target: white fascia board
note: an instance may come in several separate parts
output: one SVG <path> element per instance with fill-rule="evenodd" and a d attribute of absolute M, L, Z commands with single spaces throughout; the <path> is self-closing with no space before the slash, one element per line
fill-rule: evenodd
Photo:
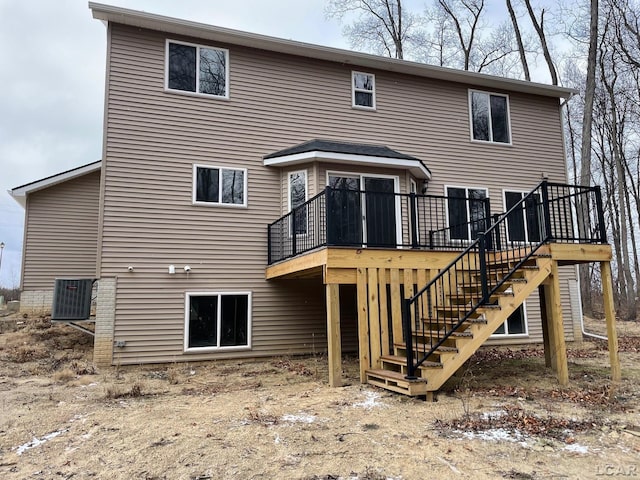
<path fill-rule="evenodd" d="M 409 169 L 416 178 L 431 180 L 431 173 L 420 161 L 416 160 L 360 155 L 339 153 L 318 151 L 310 151 L 301 153 L 266 159 L 264 161 L 264 166 L 290 166 L 315 160 L 324 161 L 330 161 L 343 164 L 348 164 L 370 166 L 376 166 Z"/>
<path fill-rule="evenodd" d="M 102 165 L 101 160 L 87 165 L 70 170 L 26 184 L 7 191 L 23 208 L 26 208 L 26 198 L 28 194 L 56 185 L 81 176 L 100 170 Z"/>
<path fill-rule="evenodd" d="M 569 98 L 572 94 L 577 93 L 575 89 L 502 77 L 409 61 L 284 39 L 205 24 L 119 7 L 89 2 L 89 6 L 95 19 L 168 33 L 217 42 L 335 62 L 356 67 L 389 71 L 459 83 L 486 88 L 527 93 L 557 98 Z"/>

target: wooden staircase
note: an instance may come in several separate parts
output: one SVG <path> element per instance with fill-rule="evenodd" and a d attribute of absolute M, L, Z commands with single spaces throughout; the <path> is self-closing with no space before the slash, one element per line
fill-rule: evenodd
<path fill-rule="evenodd" d="M 452 292 L 446 294 L 446 302 L 437 308 L 437 317 L 447 319 L 447 323 L 454 324 L 461 319 L 466 318 L 427 358 L 418 368 L 414 379 L 408 379 L 407 362 L 407 345 L 401 342 L 393 342 L 393 355 L 381 355 L 380 360 L 381 368 L 370 368 L 365 371 L 367 383 L 400 393 L 412 396 L 426 395 L 439 390 L 442 386 L 549 276 L 552 268 L 552 260 L 548 256 L 534 255 L 510 274 L 505 282 L 492 293 L 488 301 L 482 304 L 470 313 L 473 305 L 478 303 L 481 296 L 477 282 L 470 281 L 481 272 L 477 269 L 470 269 L 463 272 L 457 271 L 458 279 Z M 418 320 L 425 323 L 428 329 L 418 328 L 413 329 L 413 344 L 420 351 L 428 352 L 430 345 L 438 344 L 444 332 L 434 327 L 439 322 L 423 318 Z M 488 277 L 496 276 L 499 281 L 499 271 L 517 266 L 517 259 L 502 260 L 498 255 L 486 267 Z"/>

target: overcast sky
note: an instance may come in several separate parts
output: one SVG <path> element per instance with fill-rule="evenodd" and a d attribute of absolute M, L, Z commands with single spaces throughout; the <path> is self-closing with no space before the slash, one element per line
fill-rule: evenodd
<path fill-rule="evenodd" d="M 23 233 L 24 211 L 6 191 L 12 188 L 100 159 L 102 144 L 104 77 L 106 38 L 105 25 L 93 19 L 86 0 L 0 0 L 0 152 L 0 241 L 5 244 L 0 272 L 0 286 L 19 286 Z M 341 36 L 341 27 L 334 21 L 324 20 L 325 0 L 106 0 L 102 3 L 284 38 L 343 48 L 347 46 Z"/>

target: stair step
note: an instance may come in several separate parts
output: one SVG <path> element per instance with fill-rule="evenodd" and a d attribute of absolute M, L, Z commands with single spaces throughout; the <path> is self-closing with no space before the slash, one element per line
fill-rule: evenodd
<path fill-rule="evenodd" d="M 439 346 L 435 351 L 435 353 L 457 353 L 459 348 L 453 347 L 443 346 Z M 430 345 L 423 344 L 419 343 L 413 345 L 421 351 L 425 351 L 431 348 Z M 404 349 L 406 348 L 406 343 L 394 343 L 394 347 Z"/>
<path fill-rule="evenodd" d="M 465 294 L 448 294 L 449 302 L 453 305 L 466 305 L 470 303 L 478 303 L 482 297 L 478 295 L 471 295 L 467 293 Z M 512 296 L 514 295 L 513 292 L 505 291 L 496 292 L 490 296 L 490 300 L 498 301 L 499 297 Z"/>
<path fill-rule="evenodd" d="M 395 355 L 384 355 L 380 357 L 383 362 L 389 363 L 394 365 L 398 365 L 403 367 L 406 366 L 406 357 Z M 443 364 L 439 362 L 424 361 L 419 368 L 429 369 L 434 368 L 443 368 Z"/>
<path fill-rule="evenodd" d="M 424 395 L 428 392 L 426 379 L 420 378 L 413 380 L 406 379 L 404 374 L 388 370 L 378 369 L 368 369 L 365 372 L 369 384 L 373 385 L 407 395 L 413 396 Z"/>

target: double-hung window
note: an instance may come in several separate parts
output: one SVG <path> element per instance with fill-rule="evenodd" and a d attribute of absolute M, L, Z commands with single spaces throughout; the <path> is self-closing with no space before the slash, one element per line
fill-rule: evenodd
<path fill-rule="evenodd" d="M 511 144 L 508 97 L 507 95 L 470 90 L 469 96 L 472 138 L 477 141 L 482 141 L 496 143 Z"/>
<path fill-rule="evenodd" d="M 204 205 L 219 205 L 243 207 L 247 205 L 246 189 L 247 187 L 247 174 L 246 169 L 207 166 L 201 165 L 194 165 L 193 170 L 193 203 Z"/>
<path fill-rule="evenodd" d="M 488 193 L 486 189 L 482 188 L 454 187 L 446 187 L 447 203 L 447 213 L 450 239 L 470 241 L 476 239 L 479 233 L 485 231 L 488 226 L 487 218 L 489 213 L 487 201 Z"/>
<path fill-rule="evenodd" d="M 375 76 L 371 74 L 353 71 L 352 74 L 352 106 L 357 108 L 372 109 L 372 110 L 376 108 L 375 97 Z"/>
<path fill-rule="evenodd" d="M 187 92 L 215 97 L 228 98 L 228 50 L 167 40 L 166 52 L 166 89 L 173 91 Z"/>
<path fill-rule="evenodd" d="M 289 185 L 289 211 L 295 210 L 291 220 L 293 224 L 291 231 L 298 235 L 307 233 L 308 227 L 307 209 L 303 205 L 307 200 L 307 180 L 306 171 L 298 171 L 288 173 Z"/>
<path fill-rule="evenodd" d="M 527 193 L 515 191 L 504 191 L 504 198 L 506 211 L 511 211 L 507 218 L 507 226 L 508 240 L 511 242 L 539 242 L 542 237 L 542 206 L 541 197 L 538 193 L 526 197 Z"/>
<path fill-rule="evenodd" d="M 188 292 L 185 298 L 185 334 L 184 347 L 185 351 L 196 351 L 220 349 L 238 349 L 250 347 L 251 325 L 251 292 Z"/>

